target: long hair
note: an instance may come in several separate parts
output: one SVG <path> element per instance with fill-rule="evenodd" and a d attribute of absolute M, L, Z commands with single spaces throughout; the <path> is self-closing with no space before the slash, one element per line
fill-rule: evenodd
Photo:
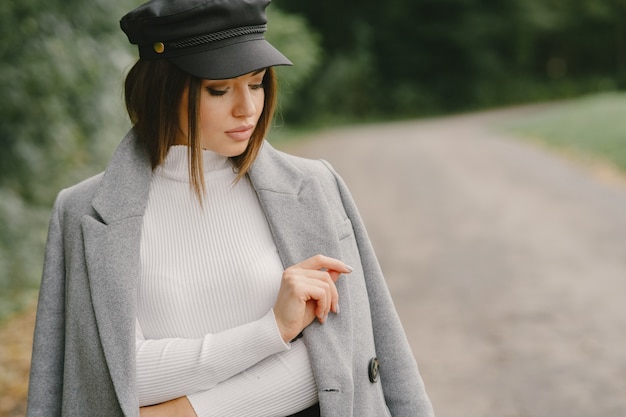
<path fill-rule="evenodd" d="M 184 72 L 166 60 L 149 61 L 139 59 L 130 70 L 125 81 L 125 103 L 128 114 L 138 139 L 143 143 L 148 153 L 153 170 L 163 162 L 169 149 L 181 133 L 180 124 L 180 104 L 186 87 L 188 87 L 188 154 L 191 185 L 200 200 L 204 193 L 205 187 L 202 162 L 202 145 L 198 125 L 201 88 L 202 80 Z M 237 181 L 245 176 L 257 156 L 270 125 L 276 104 L 277 90 L 275 73 L 270 66 L 263 77 L 264 95 L 264 107 L 246 150 L 240 155 L 229 158 L 237 172 Z"/>

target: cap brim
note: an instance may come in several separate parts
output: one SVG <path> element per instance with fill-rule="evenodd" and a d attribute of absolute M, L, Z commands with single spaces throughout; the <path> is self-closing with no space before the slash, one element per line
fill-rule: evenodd
<path fill-rule="evenodd" d="M 235 78 L 248 73 L 274 66 L 292 65 L 291 61 L 264 39 L 254 39 L 233 43 L 212 49 L 196 52 L 191 54 L 167 58 L 174 64 L 184 71 L 198 78 L 218 80 L 223 79 Z"/>

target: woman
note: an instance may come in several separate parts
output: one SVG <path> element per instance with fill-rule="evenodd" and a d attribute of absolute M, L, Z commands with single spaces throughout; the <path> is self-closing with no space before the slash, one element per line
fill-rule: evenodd
<path fill-rule="evenodd" d="M 27 416 L 408 416 L 431 416 L 433 411 L 359 215 L 344 184 L 327 163 L 293 157 L 274 150 L 264 139 L 273 114 L 276 92 L 273 66 L 292 63 L 264 40 L 267 0 L 153 0 L 128 13 L 120 22 L 131 43 L 139 45 L 140 58 L 126 78 L 126 103 L 133 127 L 117 149 L 104 173 L 59 193 L 52 214 L 37 316 Z"/>

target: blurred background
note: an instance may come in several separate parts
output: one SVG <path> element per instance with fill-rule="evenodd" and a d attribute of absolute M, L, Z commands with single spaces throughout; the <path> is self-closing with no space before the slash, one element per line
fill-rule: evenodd
<path fill-rule="evenodd" d="M 534 103 L 553 103 L 548 112 L 515 118 L 502 127 L 506 131 L 611 167 L 618 176 L 626 169 L 626 117 L 626 0 L 436 0 L 342 1 L 320 0 L 313 2 L 274 0 L 269 12 L 270 28 L 267 37 L 294 62 L 295 67 L 279 70 L 282 91 L 274 136 L 279 143 L 330 127 L 438 117 Z M 130 126 L 123 107 L 121 82 L 138 55 L 119 28 L 118 19 L 141 2 L 126 0 L 2 0 L 0 10 L 0 417 L 23 415 L 32 328 L 32 313 L 39 283 L 49 211 L 57 191 L 103 169 L 118 142 Z"/>

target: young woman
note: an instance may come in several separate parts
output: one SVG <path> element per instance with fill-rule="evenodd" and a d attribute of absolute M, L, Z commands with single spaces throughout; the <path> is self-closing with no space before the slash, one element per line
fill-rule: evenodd
<path fill-rule="evenodd" d="M 301 159 L 276 151 L 264 140 L 274 109 L 277 88 L 272 66 L 292 64 L 264 39 L 267 0 L 153 0 L 128 13 L 120 23 L 131 42 L 139 46 L 140 58 L 125 79 L 126 104 L 133 127 L 117 149 L 104 173 L 60 192 L 52 213 L 37 316 L 27 416 L 359 416 L 433 416 L 432 408 L 359 214 L 344 183 L 326 162 Z"/>

